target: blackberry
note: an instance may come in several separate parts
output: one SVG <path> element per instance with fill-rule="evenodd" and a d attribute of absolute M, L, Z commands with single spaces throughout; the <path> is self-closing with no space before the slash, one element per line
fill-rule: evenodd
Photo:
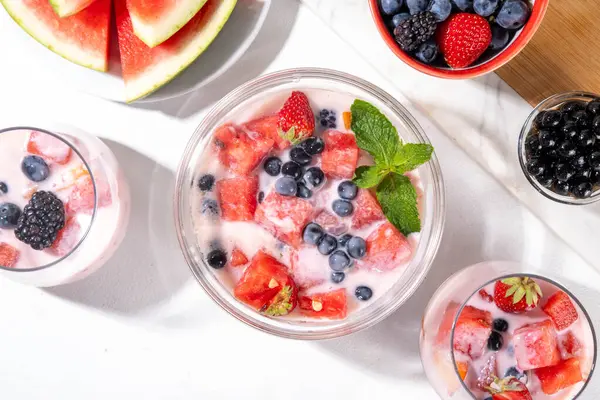
<path fill-rule="evenodd" d="M 426 11 L 417 14 L 406 20 L 396 27 L 394 31 L 395 38 L 401 49 L 407 52 L 414 52 L 423 43 L 424 43 L 434 35 L 437 25 L 436 17 L 430 11 Z"/>
<path fill-rule="evenodd" d="M 50 247 L 55 240 L 58 232 L 65 225 L 65 213 L 64 206 L 61 200 L 57 198 L 55 194 L 45 191 L 36 191 L 24 208 L 22 213 L 18 220 L 16 228 L 14 232 L 17 239 L 29 245 L 36 250 L 40 250 Z"/>

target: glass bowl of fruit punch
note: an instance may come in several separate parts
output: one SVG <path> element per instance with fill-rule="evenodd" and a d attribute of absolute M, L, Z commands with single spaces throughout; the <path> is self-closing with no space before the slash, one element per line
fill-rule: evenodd
<path fill-rule="evenodd" d="M 179 168 L 176 185 L 175 216 L 181 248 L 198 282 L 217 303 L 238 319 L 258 329 L 285 337 L 301 339 L 320 339 L 345 335 L 375 324 L 405 302 L 424 279 L 439 246 L 444 222 L 444 192 L 439 164 L 424 132 L 412 116 L 391 96 L 368 82 L 344 73 L 323 69 L 303 68 L 278 72 L 255 79 L 234 90 L 215 105 L 197 129 L 186 150 Z"/>

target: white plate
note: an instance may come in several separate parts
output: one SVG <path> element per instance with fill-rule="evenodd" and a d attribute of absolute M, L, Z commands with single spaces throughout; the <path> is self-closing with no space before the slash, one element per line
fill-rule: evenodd
<path fill-rule="evenodd" d="M 120 102 L 124 102 L 124 88 L 120 73 L 120 67 L 118 59 L 118 47 L 116 37 L 111 40 L 111 59 L 108 73 L 97 72 L 72 63 L 55 54 L 33 39 L 15 23 L 0 5 L 0 54 L 2 54 L 2 68 L 28 69 L 40 79 L 53 82 L 58 79 L 79 90 L 107 99 Z M 202 87 L 221 75 L 243 55 L 253 42 L 264 22 L 271 4 L 271 0 L 239 0 L 231 16 L 218 36 L 206 51 L 191 65 L 175 79 L 152 94 L 137 102 L 150 102 L 163 100 L 179 96 Z"/>

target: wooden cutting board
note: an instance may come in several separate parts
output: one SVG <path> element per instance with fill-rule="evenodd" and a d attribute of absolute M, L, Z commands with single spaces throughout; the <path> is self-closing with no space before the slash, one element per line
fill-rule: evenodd
<path fill-rule="evenodd" d="M 530 104 L 535 105 L 548 96 L 565 91 L 581 90 L 600 94 L 600 0 L 551 0 L 546 15 L 539 29 L 530 42 L 517 57 L 497 71 L 498 75 L 520 94 Z"/>

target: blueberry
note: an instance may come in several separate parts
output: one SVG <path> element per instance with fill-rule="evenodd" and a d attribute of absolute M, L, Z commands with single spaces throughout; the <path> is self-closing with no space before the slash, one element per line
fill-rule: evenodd
<path fill-rule="evenodd" d="M 265 195 L 266 194 L 262 191 L 261 191 L 258 193 L 257 200 L 259 204 L 263 202 Z"/>
<path fill-rule="evenodd" d="M 8 187 L 6 183 L 4 182 L 0 182 L 0 194 L 6 194 L 8 191 Z"/>
<path fill-rule="evenodd" d="M 344 247 L 346 246 L 348 241 L 353 237 L 351 234 L 345 234 L 338 238 L 338 242 L 340 247 Z"/>
<path fill-rule="evenodd" d="M 320 168 L 316 167 L 311 167 L 306 170 L 303 176 L 304 180 L 310 188 L 315 188 L 320 186 L 324 182 L 325 176 L 323 172 Z"/>
<path fill-rule="evenodd" d="M 321 119 L 327 119 L 330 113 L 330 110 L 326 109 L 321 109 L 319 115 Z"/>
<path fill-rule="evenodd" d="M 496 23 L 506 29 L 520 29 L 527 21 L 530 14 L 530 10 L 528 4 L 521 0 L 506 0 L 502 6 L 496 18 Z"/>
<path fill-rule="evenodd" d="M 599 171 L 600 171 L 600 151 L 595 151 L 591 153 L 588 160 L 589 160 L 590 165 L 594 170 Z"/>
<path fill-rule="evenodd" d="M 525 149 L 528 156 L 539 156 L 541 149 L 541 147 L 539 139 L 537 135 L 532 135 L 528 136 L 525 142 Z"/>
<path fill-rule="evenodd" d="M 345 273 L 343 272 L 334 272 L 331 274 L 331 278 L 332 282 L 338 284 L 342 282 L 345 278 Z"/>
<path fill-rule="evenodd" d="M 562 120 L 562 113 L 557 110 L 550 110 L 541 114 L 540 127 L 550 129 L 557 127 L 561 124 Z M 510 0 L 508 1 L 514 1 Z"/>
<path fill-rule="evenodd" d="M 219 215 L 219 208 L 218 204 L 216 200 L 212 199 L 205 198 L 202 202 L 201 211 L 202 214 L 215 216 Z"/>
<path fill-rule="evenodd" d="M 573 178 L 576 182 L 582 179 L 586 181 L 589 181 L 592 176 L 594 170 L 590 167 L 586 167 L 579 169 Z"/>
<path fill-rule="evenodd" d="M 363 301 L 367 301 L 372 297 L 373 293 L 371 289 L 369 287 L 365 286 L 358 286 L 355 290 L 355 295 L 359 300 Z"/>
<path fill-rule="evenodd" d="M 346 181 L 342 181 L 338 186 L 337 191 L 340 198 L 347 200 L 351 200 L 355 199 L 358 193 L 358 188 L 354 182 L 347 180 Z"/>
<path fill-rule="evenodd" d="M 494 331 L 493 330 L 488 339 L 487 345 L 488 349 L 489 349 L 493 351 L 497 351 L 501 349 L 503 345 L 503 339 L 502 335 L 498 332 Z"/>
<path fill-rule="evenodd" d="M 509 324 L 508 323 L 505 319 L 499 318 L 493 320 L 493 330 L 500 332 L 506 332 L 508 329 Z"/>
<path fill-rule="evenodd" d="M 507 369 L 504 375 L 504 377 L 512 376 L 518 379 L 520 379 L 525 376 L 525 373 L 521 371 L 520 371 L 515 367 L 511 367 Z"/>
<path fill-rule="evenodd" d="M 427 9 L 433 14 L 438 22 L 445 21 L 449 16 L 452 10 L 452 5 L 450 0 L 431 0 Z M 437 51 L 437 45 L 436 47 L 436 53 Z"/>
<path fill-rule="evenodd" d="M 272 156 L 274 157 L 269 157 L 265 160 L 263 164 L 263 168 L 268 175 L 273 176 L 277 176 L 280 174 L 282 166 L 282 161 L 277 157 Z"/>
<path fill-rule="evenodd" d="M 305 243 L 313 245 L 317 245 L 322 238 L 324 234 L 323 230 L 319 224 L 313 223 L 308 223 L 304 229 L 303 234 L 303 239 Z"/>
<path fill-rule="evenodd" d="M 215 182 L 215 177 L 210 174 L 206 174 L 201 176 L 198 180 L 197 184 L 199 189 L 203 192 L 207 192 L 211 191 L 213 187 Z"/>
<path fill-rule="evenodd" d="M 592 185 L 600 185 L 600 170 L 593 170 L 590 179 L 590 183 L 592 183 Z"/>
<path fill-rule="evenodd" d="M 403 4 L 403 0 L 381 0 L 381 8 L 384 14 L 389 15 L 393 15 L 399 12 Z"/>
<path fill-rule="evenodd" d="M 298 188 L 297 182 L 293 178 L 288 176 L 285 176 L 278 179 L 275 183 L 275 188 L 276 192 L 284 196 L 295 196 L 297 192 Z"/>
<path fill-rule="evenodd" d="M 492 35 L 492 39 L 490 45 L 490 50 L 500 50 L 506 47 L 510 40 L 510 36 L 509 32 L 505 29 L 495 24 L 491 25 Z"/>
<path fill-rule="evenodd" d="M 471 9 L 473 6 L 473 0 L 452 0 L 454 6 L 462 11 L 466 11 Z"/>
<path fill-rule="evenodd" d="M 595 117 L 596 116 L 600 116 L 600 102 L 599 100 L 596 100 L 589 102 L 586 108 L 587 112 L 591 115 Z"/>
<path fill-rule="evenodd" d="M 553 148 L 557 146 L 556 136 L 554 132 L 549 130 L 540 130 L 538 137 L 539 138 L 539 142 L 543 150 Z"/>
<path fill-rule="evenodd" d="M 342 217 L 346 217 L 352 214 L 353 212 L 353 207 L 352 203 L 346 200 L 337 199 L 333 201 L 332 206 L 333 211 L 338 215 Z"/>
<path fill-rule="evenodd" d="M 587 168 L 588 166 L 588 162 L 587 157 L 586 157 L 582 155 L 576 155 L 570 162 L 573 167 L 578 170 Z"/>
<path fill-rule="evenodd" d="M 307 199 L 311 198 L 313 194 L 311 190 L 302 182 L 297 182 L 297 191 L 296 196 L 300 198 Z"/>
<path fill-rule="evenodd" d="M 414 15 L 418 13 L 426 11 L 429 0 L 406 0 L 406 3 L 408 8 L 411 15 Z"/>
<path fill-rule="evenodd" d="M 560 181 L 566 182 L 574 176 L 576 172 L 575 168 L 571 165 L 566 163 L 561 162 L 556 164 L 555 169 L 555 177 Z"/>
<path fill-rule="evenodd" d="M 558 153 L 561 157 L 567 158 L 571 158 L 575 156 L 576 154 L 576 147 L 571 141 L 567 140 L 565 140 L 559 144 L 557 149 Z"/>
<path fill-rule="evenodd" d="M 312 158 L 302 147 L 295 146 L 297 147 L 293 147 L 290 151 L 290 156 L 291 160 L 302 166 L 308 165 L 311 162 Z"/>
<path fill-rule="evenodd" d="M 408 13 L 401 13 L 393 16 L 392 21 L 391 19 L 392 28 L 396 28 L 398 26 L 403 22 L 407 20 L 411 15 Z"/>
<path fill-rule="evenodd" d="M 350 266 L 352 262 L 350 258 L 344 251 L 340 250 L 335 250 L 329 257 L 329 264 L 330 268 L 334 271 L 339 272 L 343 271 Z"/>
<path fill-rule="evenodd" d="M 434 41 L 430 40 L 420 45 L 415 54 L 416 58 L 422 62 L 426 64 L 430 64 L 437 58 L 438 52 L 438 45 Z"/>
<path fill-rule="evenodd" d="M 289 161 L 285 163 L 284 163 L 281 168 L 281 173 L 286 176 L 290 176 L 295 180 L 299 179 L 302 175 L 302 169 L 300 165 L 293 161 Z"/>
<path fill-rule="evenodd" d="M 585 104 L 579 101 L 569 101 L 571 102 L 567 102 L 562 105 L 561 104 L 560 110 L 564 113 L 571 114 L 576 111 L 583 110 L 586 108 Z"/>
<path fill-rule="evenodd" d="M 580 110 L 573 112 L 571 115 L 572 120 L 575 122 L 577 126 L 581 128 L 585 128 L 590 127 L 590 126 L 592 122 L 590 116 L 587 112 L 586 110 Z"/>
<path fill-rule="evenodd" d="M 320 253 L 324 255 L 328 255 L 332 253 L 333 251 L 337 249 L 338 244 L 336 238 L 328 234 L 325 234 L 322 238 L 318 245 L 317 249 Z"/>
<path fill-rule="evenodd" d="M 529 160 L 528 160 L 526 164 L 527 171 L 533 176 L 539 176 L 543 174 L 545 170 L 545 166 L 542 161 L 538 158 L 533 158 Z"/>
<path fill-rule="evenodd" d="M 567 122 L 560 128 L 558 132 L 562 134 L 565 138 L 566 139 L 572 139 L 576 138 L 579 132 L 578 128 L 574 122 Z"/>
<path fill-rule="evenodd" d="M 16 228 L 18 220 L 21 214 L 20 208 L 16 205 L 12 203 L 4 203 L 0 205 L 0 228 L 7 229 L 12 229 Z"/>
<path fill-rule="evenodd" d="M 481 16 L 488 17 L 495 13 L 497 9 L 499 4 L 499 0 L 474 0 L 473 7 L 475 12 Z"/>
<path fill-rule="evenodd" d="M 227 256 L 225 252 L 221 249 L 215 249 L 211 251 L 210 251 L 207 256 L 207 262 L 212 268 L 217 269 L 223 268 L 226 264 L 227 260 Z"/>
<path fill-rule="evenodd" d="M 319 138 L 311 137 L 300 143 L 298 146 L 304 149 L 305 152 L 310 155 L 315 155 L 320 154 L 324 150 L 325 144 L 323 139 Z"/>
<path fill-rule="evenodd" d="M 359 259 L 364 257 L 366 253 L 366 244 L 365 240 L 358 236 L 354 236 L 348 241 L 346 246 L 348 253 L 352 258 Z"/>
<path fill-rule="evenodd" d="M 566 196 L 569 195 L 569 194 L 571 190 L 571 186 L 568 182 L 558 180 L 555 184 L 554 188 L 554 192 L 560 195 Z"/>
<path fill-rule="evenodd" d="M 592 134 L 592 132 L 588 129 L 582 129 L 577 136 L 576 139 L 578 146 L 582 149 L 591 149 L 594 145 L 596 142 L 596 136 Z"/>
<path fill-rule="evenodd" d="M 543 186 L 547 188 L 551 188 L 553 185 L 555 181 L 555 176 L 554 172 L 550 169 L 546 169 L 546 171 L 541 175 L 534 178 Z"/>
<path fill-rule="evenodd" d="M 50 171 L 48 166 L 46 162 L 40 157 L 32 155 L 28 155 L 23 158 L 21 166 L 22 171 L 30 181 L 39 182 L 43 181 L 48 178 Z"/>
<path fill-rule="evenodd" d="M 597 135 L 599 135 L 600 133 L 600 116 L 596 116 L 593 120 L 592 123 L 591 128 L 593 132 Z"/>
<path fill-rule="evenodd" d="M 583 199 L 587 198 L 591 196 L 593 191 L 593 188 L 591 183 L 587 181 L 582 181 L 580 182 L 576 182 L 574 187 L 572 189 L 572 194 L 577 198 Z"/>

